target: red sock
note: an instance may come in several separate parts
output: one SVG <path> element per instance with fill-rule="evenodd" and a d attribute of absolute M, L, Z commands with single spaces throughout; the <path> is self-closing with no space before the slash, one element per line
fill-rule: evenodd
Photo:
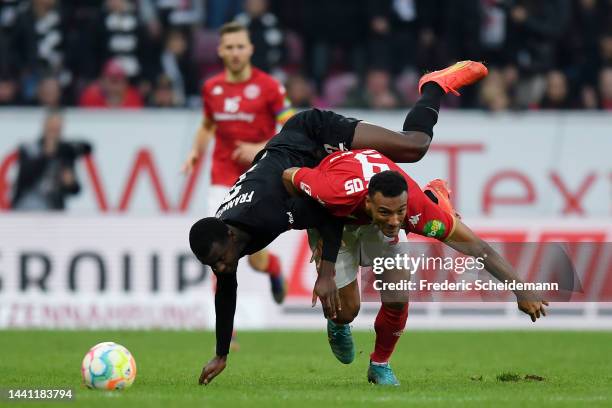
<path fill-rule="evenodd" d="M 378 363 L 384 363 L 388 362 L 390 358 L 406 324 L 408 315 L 408 304 L 401 310 L 393 309 L 382 304 L 375 321 L 375 325 L 376 339 L 374 352 L 370 356 L 371 361 Z"/>
<path fill-rule="evenodd" d="M 281 266 L 280 259 L 275 255 L 271 253 L 269 253 L 268 258 L 268 265 L 265 271 L 273 277 L 277 277 L 281 275 Z"/>

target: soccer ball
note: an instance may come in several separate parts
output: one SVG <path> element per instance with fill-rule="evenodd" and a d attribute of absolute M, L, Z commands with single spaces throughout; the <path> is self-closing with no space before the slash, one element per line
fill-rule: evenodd
<path fill-rule="evenodd" d="M 93 346 L 83 358 L 81 370 L 84 383 L 87 387 L 94 389 L 117 390 L 127 388 L 134 382 L 136 375 L 136 364 L 133 356 L 126 348 L 113 342 L 104 342 Z"/>

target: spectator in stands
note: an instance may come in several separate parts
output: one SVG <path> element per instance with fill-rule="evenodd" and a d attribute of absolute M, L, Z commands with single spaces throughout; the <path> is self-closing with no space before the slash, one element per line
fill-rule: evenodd
<path fill-rule="evenodd" d="M 612 67 L 607 67 L 602 69 L 599 76 L 599 91 L 601 103 L 600 104 L 602 109 L 607 110 L 612 110 Z"/>
<path fill-rule="evenodd" d="M 542 73 L 552 68 L 556 62 L 556 50 L 557 42 L 561 37 L 568 27 L 570 20 L 570 0 L 549 0 L 544 2 L 536 0 L 516 0 L 509 10 L 509 16 L 508 33 L 509 37 L 508 46 L 514 60 L 523 73 Z"/>
<path fill-rule="evenodd" d="M 237 15 L 234 19 L 248 28 L 252 42 L 254 46 L 254 53 L 252 57 L 252 61 L 253 65 L 267 72 L 271 72 L 280 68 L 285 59 L 286 52 L 284 39 L 284 35 L 277 17 L 269 11 L 269 7 L 268 0 L 244 0 L 244 12 Z"/>
<path fill-rule="evenodd" d="M 131 0 L 105 0 L 105 11 L 100 20 L 97 27 L 95 51 L 98 62 L 98 67 L 102 67 L 105 61 L 113 59 L 123 66 L 126 76 L 133 82 L 141 82 L 141 91 L 150 89 L 150 79 L 152 75 L 150 68 L 156 66 L 152 52 L 154 50 L 150 43 L 146 30 L 140 20 L 136 8 Z"/>
<path fill-rule="evenodd" d="M 169 81 L 173 95 L 172 100 L 174 101 L 173 106 L 183 106 L 188 105 L 193 106 L 199 102 L 199 80 L 197 71 L 188 49 L 188 42 L 184 33 L 177 29 L 172 29 L 167 35 L 163 52 L 161 54 L 159 64 L 160 68 L 157 76 L 158 86 L 160 76 L 166 77 Z"/>
<path fill-rule="evenodd" d="M 493 112 L 498 112 L 508 110 L 511 104 L 511 100 L 508 91 L 506 82 L 502 73 L 499 69 L 491 68 L 489 71 L 489 75 L 484 79 L 480 89 L 479 99 L 480 101 L 480 106 L 484 109 Z"/>
<path fill-rule="evenodd" d="M 104 68 L 102 77 L 97 81 L 85 89 L 80 99 L 80 106 L 87 108 L 141 108 L 143 105 L 142 98 L 138 91 L 129 84 L 126 72 L 121 64 L 115 60 L 109 60 Z"/>
<path fill-rule="evenodd" d="M 152 5 L 151 9 L 145 11 L 152 12 L 157 20 L 159 20 L 165 30 L 174 29 L 182 29 L 200 24 L 202 22 L 204 11 L 204 2 L 200 0 L 147 0 L 147 3 Z M 148 17 L 145 19 L 151 21 Z"/>
<path fill-rule="evenodd" d="M 601 36 L 599 43 L 599 66 L 612 66 L 612 27 L 607 28 L 610 30 Z M 612 16 L 612 11 L 610 13 Z"/>
<path fill-rule="evenodd" d="M 546 77 L 546 85 L 545 92 L 537 108 L 545 110 L 560 110 L 571 109 L 573 105 L 571 100 L 569 87 L 566 75 L 562 71 L 554 70 L 548 73 Z"/>
<path fill-rule="evenodd" d="M 293 106 L 297 108 L 307 108 L 316 107 L 320 108 L 324 107 L 324 103 L 317 98 L 313 84 L 309 83 L 308 80 L 301 75 L 297 74 L 289 77 L 286 83 L 287 95 Z"/>
<path fill-rule="evenodd" d="M 394 109 L 400 107 L 401 102 L 397 92 L 393 89 L 391 81 L 391 76 L 390 72 L 384 69 L 377 68 L 373 68 L 368 71 L 365 80 L 365 86 L 358 86 L 350 92 L 345 103 L 346 107 L 378 109 Z"/>
<path fill-rule="evenodd" d="M 66 28 L 56 0 L 32 0 L 29 7 L 19 14 L 16 21 L 12 38 L 12 52 L 15 60 L 15 64 L 21 70 L 22 88 L 23 97 L 26 102 L 35 102 L 39 79 L 46 73 L 51 73 L 60 77 L 67 83 L 71 75 L 66 69 Z"/>
<path fill-rule="evenodd" d="M 305 59 L 308 65 L 308 73 L 319 89 L 323 81 L 330 71 L 341 69 L 354 71 L 361 75 L 365 72 L 366 61 L 365 48 L 367 29 L 367 17 L 366 0 L 352 0 L 348 8 L 346 0 L 309 0 L 304 3 L 304 35 L 306 55 Z"/>
<path fill-rule="evenodd" d="M 10 76 L 4 76 L 0 78 L 0 106 L 15 105 L 18 101 L 18 85 L 17 81 Z"/>
<path fill-rule="evenodd" d="M 205 23 L 205 27 L 212 30 L 216 30 L 235 16 L 241 11 L 241 5 L 243 0 L 206 0 Z"/>
<path fill-rule="evenodd" d="M 87 143 L 67 143 L 62 141 L 63 118 L 59 112 L 53 111 L 46 116 L 41 138 L 37 141 L 19 146 L 18 153 L 18 171 L 13 193 L 11 207 L 15 210 L 29 211 L 36 210 L 64 210 L 66 197 L 79 194 L 80 187 L 76 178 L 74 166 L 78 157 L 91 152 L 91 146 Z"/>
<path fill-rule="evenodd" d="M 60 83 L 58 79 L 52 76 L 48 76 L 44 78 L 39 82 L 37 94 L 38 97 L 37 100 L 38 105 L 48 108 L 52 108 L 56 109 L 62 107 L 62 91 Z"/>
<path fill-rule="evenodd" d="M 174 88 L 172 81 L 169 77 L 164 74 L 160 74 L 155 84 L 151 97 L 150 105 L 154 107 L 161 108 L 171 108 L 181 106 L 180 100 L 177 100 L 178 95 L 175 93 Z"/>

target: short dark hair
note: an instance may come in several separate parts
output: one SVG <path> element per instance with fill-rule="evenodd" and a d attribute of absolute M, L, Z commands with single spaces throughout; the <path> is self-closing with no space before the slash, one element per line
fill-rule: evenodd
<path fill-rule="evenodd" d="M 223 243 L 228 239 L 229 229 L 225 223 L 217 218 L 213 217 L 206 217 L 194 223 L 190 230 L 189 237 L 190 248 L 196 257 L 201 261 L 205 259 L 209 254 L 214 243 L 217 242 Z"/>
<path fill-rule="evenodd" d="M 222 36 L 226 34 L 239 32 L 243 32 L 243 31 L 249 34 L 249 31 L 247 27 L 241 23 L 236 21 L 230 21 L 232 22 L 224 23 L 219 30 L 219 35 Z"/>
<path fill-rule="evenodd" d="M 376 174 L 370 180 L 368 188 L 368 193 L 370 197 L 373 197 L 378 191 L 385 197 L 396 197 L 407 191 L 408 189 L 407 183 L 405 179 L 398 171 L 387 170 Z"/>

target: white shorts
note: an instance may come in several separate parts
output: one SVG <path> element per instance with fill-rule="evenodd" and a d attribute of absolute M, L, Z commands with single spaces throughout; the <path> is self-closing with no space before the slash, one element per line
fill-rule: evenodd
<path fill-rule="evenodd" d="M 207 207 L 206 214 L 211 217 L 215 216 L 217 210 L 230 189 L 231 188 L 226 186 L 220 185 L 210 185 L 208 190 L 207 203 Z"/>
<path fill-rule="evenodd" d="M 336 274 L 335 281 L 338 289 L 346 286 L 355 281 L 360 267 L 371 267 L 375 257 L 394 257 L 398 254 L 403 254 L 401 242 L 407 242 L 407 237 L 404 230 L 401 230 L 397 239 L 389 238 L 384 235 L 377 226 L 373 224 L 367 225 L 349 225 L 345 226 L 342 239 L 343 243 L 338 255 L 336 266 Z M 313 251 L 316 246 L 320 236 L 316 230 L 308 230 L 309 244 Z"/>

